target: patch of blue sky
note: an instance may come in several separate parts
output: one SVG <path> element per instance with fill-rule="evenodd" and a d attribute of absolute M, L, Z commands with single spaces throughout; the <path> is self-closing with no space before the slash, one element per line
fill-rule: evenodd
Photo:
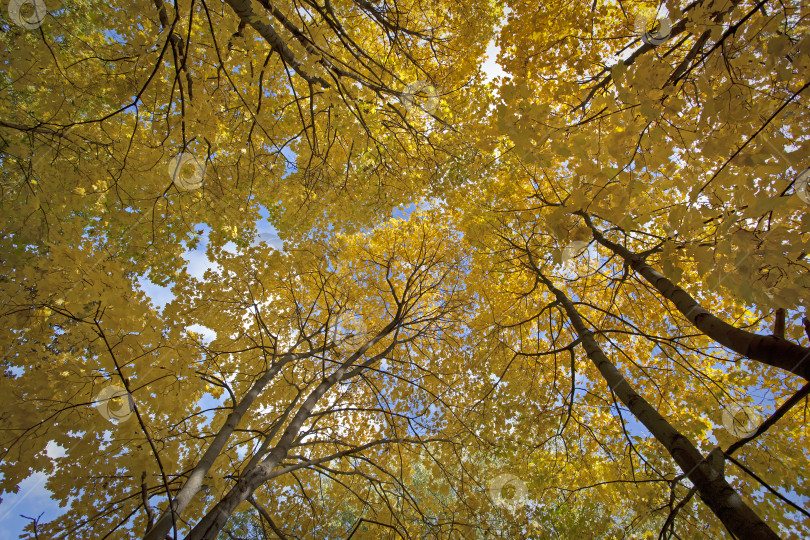
<path fill-rule="evenodd" d="M 393 213 L 393 217 L 395 218 L 407 220 L 410 216 L 417 208 L 416 203 L 411 203 L 404 207 L 398 207 L 394 209 Z"/>
<path fill-rule="evenodd" d="M 122 35 L 115 30 L 110 28 L 103 30 L 103 35 L 112 41 L 116 42 L 121 44 L 128 43 L 127 39 Z"/>
<path fill-rule="evenodd" d="M 0 505 L 0 540 L 9 540 L 22 537 L 24 528 L 32 521 L 23 516 L 34 518 L 41 517 L 40 522 L 44 523 L 57 518 L 66 512 L 68 508 L 61 508 L 57 502 L 51 499 L 53 493 L 45 487 L 48 477 L 45 472 L 35 472 L 21 482 L 17 493 L 3 493 Z M 52 458 L 57 458 L 65 455 L 65 450 L 55 443 L 49 442 L 46 448 L 47 455 Z"/>
<path fill-rule="evenodd" d="M 2 494 L 3 500 L 0 506 L 0 540 L 10 540 L 19 538 L 24 535 L 24 528 L 32 522 L 24 516 L 40 519 L 41 524 L 53 520 L 64 514 L 68 509 L 60 508 L 59 504 L 51 498 L 53 494 L 45 486 L 47 475 L 41 472 L 36 472 L 24 479 L 19 485 L 19 491 L 15 494 Z"/>

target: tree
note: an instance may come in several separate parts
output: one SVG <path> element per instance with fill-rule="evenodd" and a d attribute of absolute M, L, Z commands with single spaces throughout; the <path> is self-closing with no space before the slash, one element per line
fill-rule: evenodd
<path fill-rule="evenodd" d="M 67 3 L 46 13 L 11 3 L 4 21 L 0 148 L 2 168 L 2 346 L 3 488 L 12 491 L 32 471 L 46 472 L 55 499 L 68 503 L 67 513 L 52 523 L 33 522 L 43 536 L 176 538 L 267 537 L 279 538 L 716 537 L 807 536 L 808 458 L 803 451 L 810 358 L 808 244 L 807 110 L 803 104 L 810 64 L 809 14 L 802 4 L 716 0 L 660 7 L 649 3 L 509 3 L 497 39 L 507 77 L 486 84 L 479 64 L 503 10 L 486 2 L 432 4 L 421 2 L 165 2 Z M 171 289 L 172 300 L 158 311 L 140 288 L 145 278 Z M 211 267 L 201 276 L 188 269 L 182 254 L 203 245 Z M 285 243 L 267 242 L 261 233 L 269 222 Z M 65 450 L 63 458 L 48 457 L 54 443 Z"/>
<path fill-rule="evenodd" d="M 712 3 L 669 6 L 668 32 L 626 33 L 647 18 L 641 9 L 585 3 L 532 7 L 516 4 L 501 35 L 502 60 L 513 77 L 502 84 L 494 134 L 504 136 L 480 147 L 498 160 L 480 174 L 488 178 L 452 201 L 462 207 L 460 221 L 480 253 L 481 282 L 487 284 L 487 305 L 481 317 L 500 328 L 494 343 L 514 352 L 499 381 L 521 380 L 524 360 L 543 376 L 548 415 L 558 414 L 561 432 L 570 426 L 589 439 L 590 455 L 601 456 L 584 478 L 565 478 L 561 490 L 609 482 L 646 482 L 661 487 L 645 492 L 636 513 L 660 514 L 661 536 L 674 534 L 673 522 L 697 493 L 727 528 L 740 537 L 773 537 L 771 530 L 791 531 L 800 510 L 784 494 L 800 487 L 808 464 L 785 451 L 760 441 L 762 432 L 780 420 L 785 435 L 801 430 L 801 415 L 786 412 L 806 396 L 808 348 L 798 319 L 807 306 L 806 176 L 783 135 L 789 133 L 799 155 L 806 144 L 804 115 L 794 102 L 806 87 L 807 16 L 796 4 L 767 9 L 764 4 Z M 710 432 L 724 414 L 733 419 L 764 388 L 774 420 L 741 428 L 731 421 L 728 433 Z M 633 416 L 667 448 L 681 471 L 660 460 L 661 447 L 634 441 L 639 425 L 627 427 Z M 751 499 L 706 492 L 706 481 L 722 482 L 725 476 Z M 784 335 L 766 326 L 776 310 L 794 320 Z M 753 472 L 745 463 L 764 460 L 779 461 L 778 470 Z M 560 356 L 570 355 L 570 371 L 559 373 Z M 751 514 L 743 505 L 761 507 L 766 519 Z M 739 459 L 731 455 L 746 443 L 747 455 Z M 520 424 L 517 433 L 532 433 L 536 426 Z M 700 509 L 699 522 L 717 524 Z M 695 487 L 686 490 L 679 485 L 688 476 Z M 699 451 L 685 440 L 699 440 L 704 449 Z M 725 447 L 710 452 L 712 438 Z M 693 448 L 672 449 L 674 440 Z M 581 344 L 588 360 L 574 354 Z M 618 438 L 604 429 L 619 426 Z M 644 477 L 639 478 L 636 459 L 643 465 Z M 705 479 L 691 478 L 703 468 Z M 669 424 L 670 435 L 656 431 Z M 576 413 L 577 400 L 587 409 Z M 729 434 L 746 439 L 736 444 Z"/>
<path fill-rule="evenodd" d="M 390 6 L 361 3 L 220 4 L 160 3 L 68 4 L 33 28 L 17 25 L 13 8 L 7 25 L 3 108 L 4 262 L 14 272 L 4 279 L 4 320 L 12 331 L 5 336 L 4 485 L 12 488 L 33 469 L 52 469 L 43 449 L 53 440 L 69 452 L 49 481 L 57 498 L 73 496 L 71 535 L 108 531 L 161 537 L 203 517 L 206 502 L 197 493 L 221 497 L 229 478 L 243 475 L 242 467 L 267 466 L 264 455 L 245 462 L 239 452 L 269 450 L 275 463 L 322 431 L 367 416 L 368 398 L 353 398 L 359 405 L 333 412 L 347 397 L 341 387 L 354 381 L 384 358 L 393 367 L 404 361 L 407 348 L 448 323 L 459 302 L 445 287 L 453 264 L 429 230 L 408 247 L 431 249 L 422 259 L 368 262 L 369 276 L 385 266 L 390 281 L 375 285 L 397 296 L 394 305 L 359 295 L 327 267 L 338 259 L 311 252 L 331 244 L 311 240 L 298 255 L 282 255 L 255 244 L 256 222 L 265 210 L 282 236 L 292 238 L 313 221 L 325 220 L 354 231 L 427 191 L 461 117 L 446 118 L 453 102 L 465 99 L 464 83 L 475 73 L 476 59 L 458 52 L 480 49 L 486 44 L 466 44 L 471 36 L 495 22 L 487 4 L 461 4 L 435 15 L 420 4 Z M 180 253 L 201 243 L 197 231 L 207 232 L 208 254 L 219 267 L 260 262 L 265 271 L 251 283 L 229 283 L 229 275 L 213 272 L 207 285 L 189 279 Z M 407 432 L 365 443 L 334 433 L 322 441 L 339 458 L 384 445 L 411 444 Z M 167 307 L 165 317 L 155 313 L 135 283 L 144 272 L 156 283 L 170 285 L 179 299 Z M 222 336 L 208 345 L 187 328 L 203 323 Z M 363 321 L 363 333 L 344 335 L 344 312 Z M 306 442 L 304 463 L 314 469 L 323 456 Z M 272 291 L 290 302 L 264 313 Z M 231 336 L 252 308 L 252 330 Z M 364 307 L 389 315 L 386 321 L 365 319 Z M 232 259 L 227 242 L 234 243 L 242 258 Z M 275 416 L 275 430 L 266 424 L 268 411 Z M 227 298 L 222 288 L 249 297 Z M 38 397 L 45 388 L 51 397 L 44 404 Z M 368 256 L 382 257 L 384 253 L 368 247 Z M 64 527 L 65 520 L 48 529 L 54 534 Z M 99 403 L 106 418 L 87 406 Z M 439 276 L 421 274 L 422 263 Z M 68 478 L 88 478 L 76 488 Z M 125 420 L 111 430 L 107 420 Z M 98 462 L 99 447 L 108 455 Z"/>

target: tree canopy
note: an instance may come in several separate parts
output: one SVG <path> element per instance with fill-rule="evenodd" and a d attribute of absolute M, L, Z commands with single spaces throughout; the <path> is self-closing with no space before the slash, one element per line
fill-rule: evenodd
<path fill-rule="evenodd" d="M 724 0 L 641 2 L 314 0 L 152 0 L 10 0 L 0 22 L 0 227 L 2 492 L 19 494 L 21 482 L 38 472 L 63 514 L 27 526 L 30 538 L 335 538 L 805 538 L 810 536 L 807 400 L 810 387 L 810 108 L 810 9 L 800 2 Z M 488 78 L 483 59 L 494 46 L 504 76 Z M 206 261 L 202 271 L 189 262 L 192 251 Z M 165 306 L 146 294 L 163 289 Z"/>

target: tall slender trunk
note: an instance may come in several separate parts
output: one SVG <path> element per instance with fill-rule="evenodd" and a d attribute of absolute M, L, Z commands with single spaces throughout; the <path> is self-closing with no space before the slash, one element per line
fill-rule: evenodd
<path fill-rule="evenodd" d="M 204 478 L 223 449 L 231 435 L 244 415 L 269 381 L 280 371 L 283 366 L 295 359 L 305 357 L 314 353 L 310 352 L 305 354 L 286 354 L 276 363 L 271 366 L 254 384 L 248 392 L 240 401 L 228 416 L 224 424 L 220 429 L 190 474 L 178 493 L 173 498 L 171 507 L 162 513 L 160 517 L 144 536 L 144 540 L 164 540 L 169 533 L 174 523 L 200 489 Z"/>
<path fill-rule="evenodd" d="M 235 485 L 197 524 L 186 537 L 186 540 L 215 540 L 237 506 L 248 499 L 258 487 L 272 477 L 273 471 L 285 457 L 295 442 L 304 423 L 309 419 L 316 404 L 325 393 L 344 377 L 349 368 L 370 348 L 394 329 L 397 324 L 396 318 L 373 339 L 364 345 L 347 359 L 337 370 L 323 380 L 310 394 L 298 410 L 276 445 L 267 457 L 251 469 L 244 472 Z M 392 350 L 396 342 L 394 341 L 382 351 L 367 360 L 360 366 L 367 366 L 380 360 Z"/>
<path fill-rule="evenodd" d="M 590 359 L 613 391 L 631 412 L 665 448 L 697 489 L 700 497 L 730 532 L 739 538 L 749 540 L 771 540 L 780 538 L 745 503 L 728 483 L 721 471 L 722 467 L 712 466 L 689 440 L 672 426 L 642 396 L 637 393 L 608 358 L 593 337 L 593 332 L 588 330 L 569 298 L 558 289 L 535 267 L 539 278 L 558 299 L 575 329 Z"/>

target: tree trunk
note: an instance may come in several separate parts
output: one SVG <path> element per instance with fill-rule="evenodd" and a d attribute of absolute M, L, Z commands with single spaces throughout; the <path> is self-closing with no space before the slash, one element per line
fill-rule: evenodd
<path fill-rule="evenodd" d="M 206 450 L 192 471 L 178 493 L 173 498 L 171 508 L 164 511 L 153 527 L 149 528 L 143 540 L 163 540 L 168 535 L 176 520 L 198 492 L 204 478 L 219 455 L 239 422 L 266 385 L 282 367 L 294 359 L 308 356 L 302 355 L 287 354 L 278 362 L 269 368 L 241 400 L 228 416 L 224 424 Z"/>
<path fill-rule="evenodd" d="M 771 540 L 780 538 L 745 503 L 728 483 L 722 473 L 722 467 L 710 464 L 686 437 L 669 424 L 645 399 L 636 392 L 604 353 L 582 320 L 571 301 L 535 268 L 540 278 L 563 306 L 577 333 L 589 357 L 613 391 L 631 412 L 667 450 L 697 489 L 701 498 L 729 531 L 739 538 L 749 540 Z"/>
<path fill-rule="evenodd" d="M 394 329 L 397 323 L 397 320 L 390 322 L 375 338 L 364 345 L 349 358 L 334 372 L 323 380 L 310 394 L 298 410 L 276 445 L 267 458 L 241 476 L 234 487 L 214 506 L 186 536 L 186 540 L 215 540 L 237 506 L 248 499 L 258 487 L 272 477 L 273 471 L 285 457 L 295 442 L 303 425 L 310 417 L 313 409 L 322 396 L 341 379 L 351 366 L 371 347 Z M 380 360 L 394 348 L 394 341 L 386 349 L 370 358 L 360 366 L 365 367 Z"/>

